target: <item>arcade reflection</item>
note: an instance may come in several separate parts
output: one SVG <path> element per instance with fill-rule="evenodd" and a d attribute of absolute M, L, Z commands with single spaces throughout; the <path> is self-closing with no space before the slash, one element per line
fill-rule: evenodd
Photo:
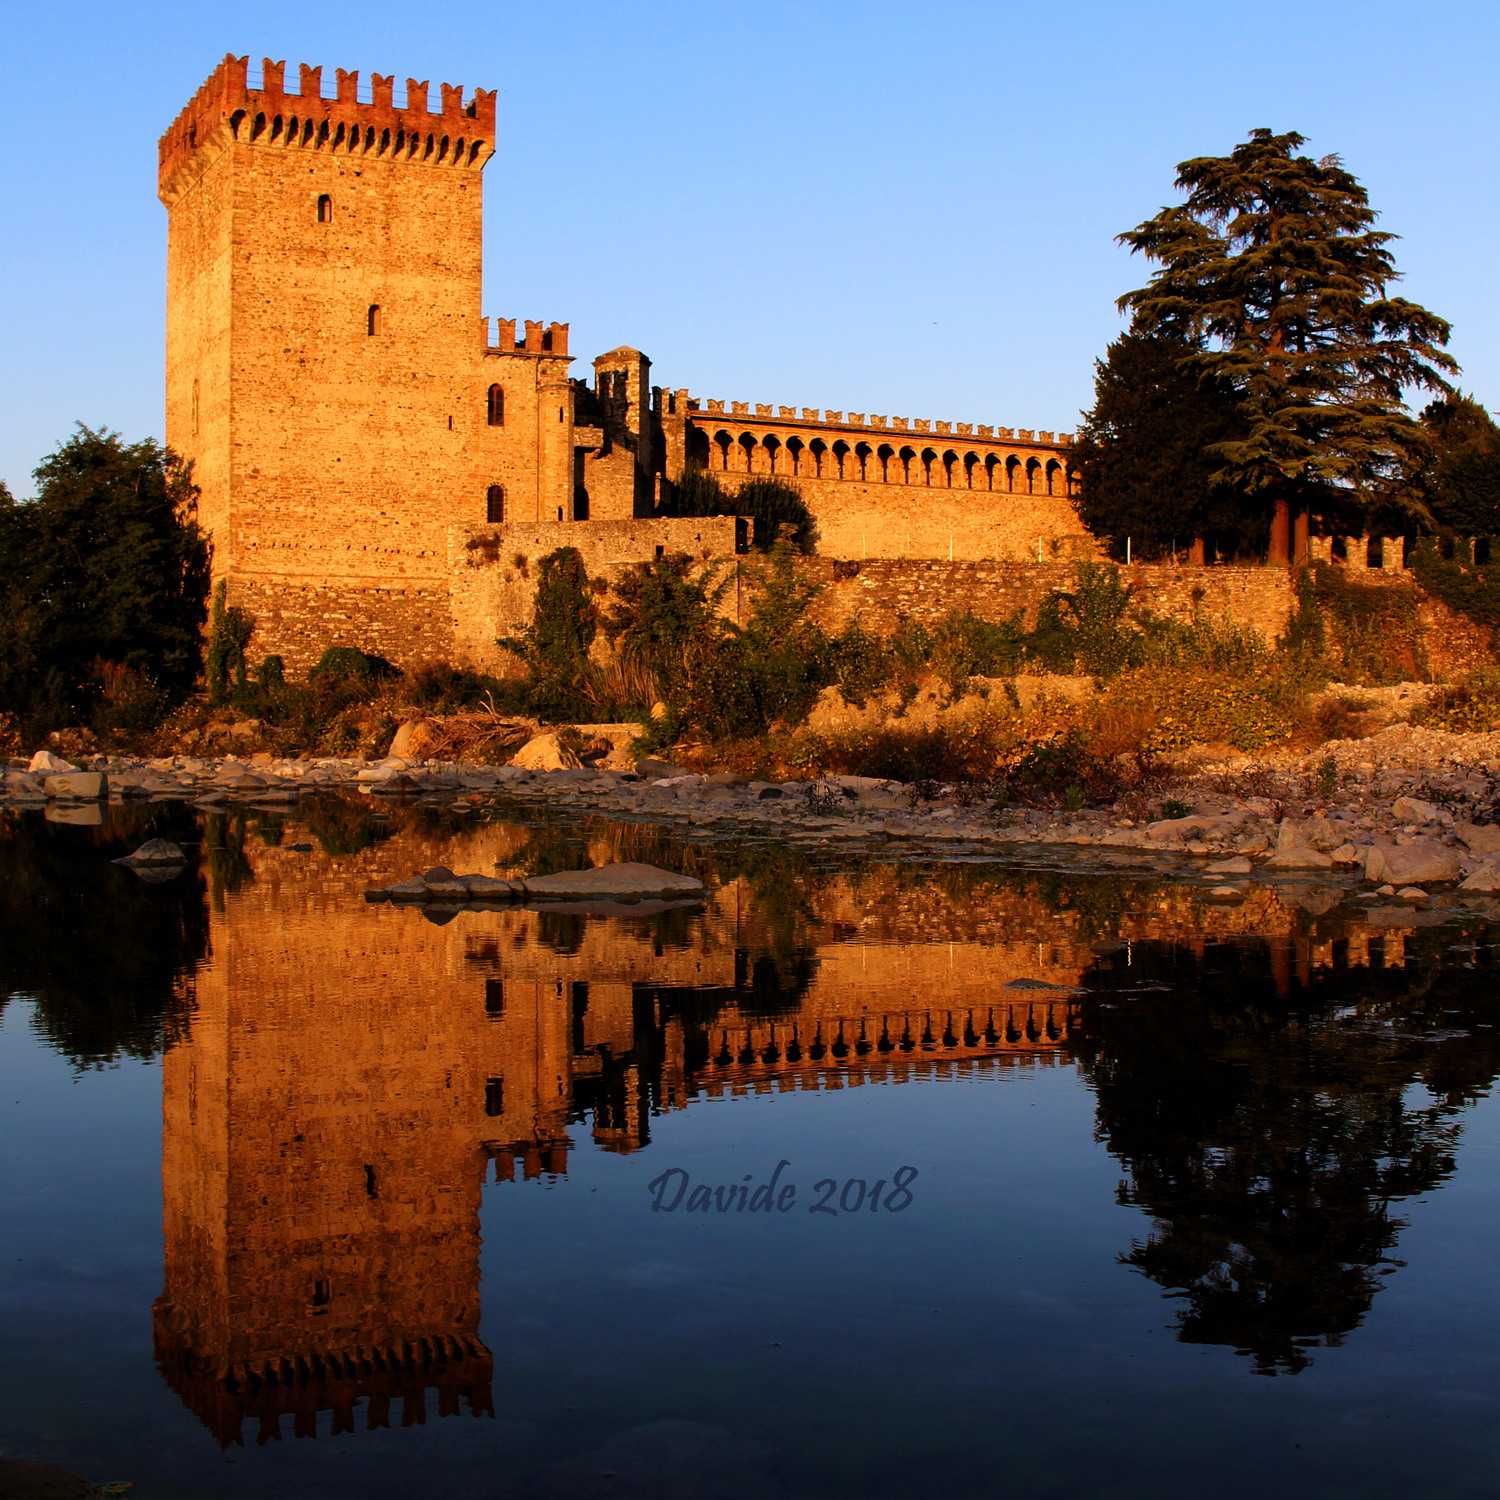
<path fill-rule="evenodd" d="M 480 1200 L 485 1191 L 516 1193 L 566 1176 L 570 1148 L 582 1134 L 610 1153 L 648 1150 L 655 1121 L 716 1095 L 910 1085 L 982 1071 L 1076 1068 L 1095 1094 L 1096 1138 L 1120 1163 L 1119 1201 L 1149 1216 L 1150 1234 L 1120 1248 L 1119 1261 L 1177 1295 L 1176 1336 L 1237 1351 L 1258 1374 L 1293 1374 L 1356 1330 L 1396 1260 L 1404 1202 L 1452 1175 L 1463 1112 L 1500 1073 L 1491 933 L 1479 928 L 1375 925 L 1319 892 L 1254 891 L 1239 905 L 1210 904 L 1180 885 L 963 867 L 819 871 L 763 849 L 712 852 L 617 824 L 566 830 L 495 824 L 461 831 L 417 812 L 360 834 L 356 813 L 333 810 L 311 824 L 215 818 L 204 824 L 201 856 L 174 896 L 178 965 L 153 1034 L 163 1050 L 164 1285 L 154 1313 L 156 1360 L 166 1380 L 223 1445 L 329 1430 L 335 1434 L 491 1409 L 492 1355 L 480 1339 Z M 641 856 L 703 874 L 712 889 L 707 908 L 625 919 L 507 910 L 439 918 L 360 902 L 362 890 L 431 863 L 508 872 Z"/>

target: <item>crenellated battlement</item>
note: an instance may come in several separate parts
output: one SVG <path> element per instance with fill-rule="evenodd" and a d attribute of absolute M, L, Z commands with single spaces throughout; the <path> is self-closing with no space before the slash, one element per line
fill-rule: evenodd
<path fill-rule="evenodd" d="M 491 333 L 491 318 L 481 318 L 483 351 L 487 355 L 515 354 L 541 356 L 568 356 L 569 324 L 556 322 L 545 324 L 539 321 L 525 320 L 523 337 L 517 339 L 517 319 L 494 318 L 495 332 Z"/>
<path fill-rule="evenodd" d="M 957 422 L 868 414 L 858 412 L 691 397 L 682 392 L 678 408 L 685 409 L 688 420 L 704 424 L 718 419 L 729 423 L 770 424 L 848 431 L 1021 444 L 1034 447 L 1064 448 L 1072 445 L 1072 433 Z"/>
<path fill-rule="evenodd" d="M 272 148 L 322 150 L 332 153 L 370 155 L 442 167 L 480 170 L 495 150 L 496 91 L 476 89 L 465 106 L 462 85 L 440 84 L 440 107 L 435 113 L 428 108 L 429 82 L 407 78 L 404 105 L 395 105 L 395 75 L 371 74 L 368 98 L 361 97 L 360 72 L 337 68 L 335 97 L 323 96 L 322 68 L 300 64 L 297 92 L 287 91 L 284 61 L 263 60 L 260 88 L 250 87 L 248 57 L 228 54 L 178 115 L 159 141 L 159 191 L 165 199 L 181 167 L 226 129 L 231 139 Z"/>

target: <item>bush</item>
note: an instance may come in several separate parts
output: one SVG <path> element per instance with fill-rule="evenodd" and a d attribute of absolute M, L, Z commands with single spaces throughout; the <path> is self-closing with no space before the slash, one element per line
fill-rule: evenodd
<path fill-rule="evenodd" d="M 1489 732 L 1500 729 L 1500 669 L 1488 669 L 1471 675 L 1458 684 L 1444 690 L 1412 715 L 1412 722 L 1437 729 L 1466 733 Z"/>
<path fill-rule="evenodd" d="M 785 540 L 802 553 L 813 553 L 817 544 L 817 527 L 811 512 L 796 486 L 773 477 L 749 479 L 734 492 L 726 491 L 713 472 L 702 468 L 688 468 L 677 482 L 664 484 L 661 508 L 662 515 L 680 517 L 730 515 L 748 518 L 751 523 L 751 544 L 756 550 L 767 551 L 779 540 Z"/>
<path fill-rule="evenodd" d="M 139 734 L 153 728 L 162 718 L 170 706 L 167 693 L 150 673 L 115 662 L 96 662 L 95 675 L 98 696 L 92 716 L 92 727 L 100 734 Z"/>
<path fill-rule="evenodd" d="M 358 647 L 328 647 L 318 661 L 308 672 L 308 682 L 330 686 L 355 686 L 370 688 L 401 675 L 398 669 L 386 659 L 378 655 L 365 652 Z"/>
<path fill-rule="evenodd" d="M 247 674 L 247 649 L 254 630 L 254 618 L 240 607 L 227 605 L 227 584 L 222 578 L 214 587 L 209 629 L 204 658 L 206 683 L 210 702 L 219 705 L 227 700 L 231 690 L 244 691 Z"/>
<path fill-rule="evenodd" d="M 600 697 L 598 674 L 589 659 L 589 650 L 599 629 L 599 613 L 582 556 L 577 549 L 564 546 L 540 558 L 532 621 L 519 637 L 500 639 L 497 644 L 519 657 L 527 671 L 529 700 L 534 711 L 546 718 L 567 719 L 596 711 Z"/>
<path fill-rule="evenodd" d="M 1253 675 L 1182 668 L 1144 668 L 1124 674 L 1111 685 L 1100 704 L 1100 714 L 1132 715 L 1138 724 L 1150 726 L 1140 746 L 1147 756 L 1179 750 L 1196 743 L 1223 742 L 1246 752 L 1291 739 L 1296 732 L 1305 685 L 1295 675 L 1271 668 Z"/>
<path fill-rule="evenodd" d="M 448 713 L 476 706 L 489 699 L 514 697 L 516 685 L 503 682 L 499 679 L 446 663 L 426 662 L 414 667 L 407 676 L 405 698 L 411 706 L 437 713 Z"/>

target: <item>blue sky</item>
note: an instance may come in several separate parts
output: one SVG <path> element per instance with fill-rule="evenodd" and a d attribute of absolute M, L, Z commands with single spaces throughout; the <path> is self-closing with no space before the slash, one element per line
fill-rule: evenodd
<path fill-rule="evenodd" d="M 1172 199 L 1173 165 L 1189 155 L 1225 152 L 1256 126 L 1303 131 L 1313 153 L 1341 153 L 1394 233 L 1406 293 L 1451 320 L 1464 388 L 1500 407 L 1500 295 L 1496 288 L 1499 9 L 1481 4 L 1127 4 L 1012 7 L 941 0 L 914 5 L 698 4 L 394 4 L 123 5 L 86 1 L 13 14 L 0 67 L 9 130 L 0 169 L 0 324 L 5 330 L 7 400 L 0 404 L 0 475 L 18 496 L 31 493 L 30 469 L 80 420 L 135 436 L 160 434 L 165 214 L 155 197 L 155 139 L 225 51 L 336 66 L 499 88 L 500 150 L 486 172 L 486 313 L 571 322 L 580 375 L 595 352 L 631 342 L 652 356 L 656 381 L 718 397 L 1068 430 L 1091 397 L 1092 361 L 1118 328 L 1113 299 L 1147 274 L 1112 239 Z"/>

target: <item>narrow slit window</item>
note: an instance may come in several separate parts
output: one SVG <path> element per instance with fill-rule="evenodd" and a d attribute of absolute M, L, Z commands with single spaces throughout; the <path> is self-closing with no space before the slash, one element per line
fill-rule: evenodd
<path fill-rule="evenodd" d="M 505 520 L 505 487 L 496 483 L 487 487 L 486 498 L 486 521 L 491 524 L 503 524 Z"/>
<path fill-rule="evenodd" d="M 367 336 L 375 336 L 380 332 L 381 324 L 381 307 L 377 304 L 371 304 L 367 311 Z"/>
<path fill-rule="evenodd" d="M 503 1112 L 503 1080 L 498 1077 L 491 1077 L 487 1079 L 485 1091 L 485 1111 L 487 1116 L 494 1117 L 500 1116 Z"/>
<path fill-rule="evenodd" d="M 312 1305 L 317 1308 L 327 1307 L 331 1301 L 331 1284 L 328 1279 L 315 1279 L 311 1301 Z"/>
<path fill-rule="evenodd" d="M 504 424 L 504 395 L 503 388 L 498 384 L 493 384 L 488 388 L 487 405 L 487 422 L 489 426 L 500 426 Z"/>
<path fill-rule="evenodd" d="M 318 223 L 323 224 L 332 223 L 332 204 L 331 195 L 325 194 L 318 195 L 316 213 Z"/>

